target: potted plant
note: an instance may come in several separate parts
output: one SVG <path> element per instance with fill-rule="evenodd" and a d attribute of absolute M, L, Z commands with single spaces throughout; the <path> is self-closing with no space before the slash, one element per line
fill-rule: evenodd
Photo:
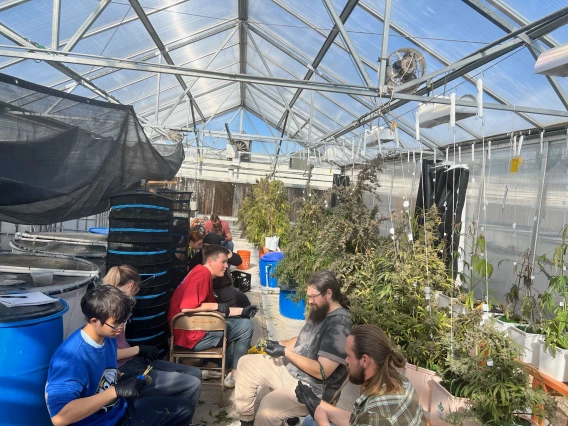
<path fill-rule="evenodd" d="M 371 323 L 379 325 L 395 343 L 400 346 L 407 357 L 408 361 L 403 373 L 408 377 L 416 390 L 424 409 L 428 410 L 430 398 L 430 383 L 441 361 L 438 337 L 446 332 L 450 327 L 448 310 L 438 308 L 433 299 L 435 290 L 446 291 L 450 286 L 451 281 L 448 275 L 444 261 L 435 254 L 440 252 L 441 243 L 436 237 L 438 218 L 435 206 L 426 213 L 427 218 L 423 227 L 418 227 L 418 222 L 407 213 L 401 217 L 392 217 L 394 232 L 370 251 L 346 259 L 344 269 L 340 270 L 349 291 L 352 316 L 355 323 Z"/>
<path fill-rule="evenodd" d="M 445 418 L 450 414 L 465 409 L 469 401 L 465 396 L 463 392 L 463 382 L 459 374 L 450 368 L 451 362 L 455 357 L 462 356 L 460 350 L 461 349 L 460 342 L 462 342 L 468 330 L 476 330 L 480 327 L 481 321 L 481 311 L 475 310 L 453 319 L 451 329 L 447 330 L 439 337 L 440 343 L 441 359 L 437 377 L 434 378 L 430 384 L 431 390 L 431 398 L 428 410 L 431 414 L 430 421 L 434 426 L 446 425 Z"/>
<path fill-rule="evenodd" d="M 560 230 L 561 243 L 555 248 L 552 263 L 556 271 L 556 276 L 546 273 L 549 280 L 549 287 L 540 299 L 541 305 L 552 318 L 543 321 L 542 329 L 544 336 L 540 341 L 539 370 L 557 380 L 563 382 L 568 381 L 568 335 L 566 331 L 568 327 L 568 275 L 565 275 L 565 258 L 568 247 L 568 225 L 564 225 Z M 544 272 L 545 270 L 541 263 L 550 260 L 542 255 L 538 262 Z M 560 296 L 560 303 L 555 303 L 553 292 Z"/>
<path fill-rule="evenodd" d="M 291 231 L 290 243 L 284 250 L 285 256 L 276 269 L 276 276 L 284 282 L 296 281 L 298 285 L 297 290 L 297 298 L 305 297 L 305 280 L 311 273 L 325 269 L 332 270 L 338 277 L 347 281 L 344 290 L 348 294 L 351 280 L 343 272 L 351 267 L 346 261 L 358 256 L 363 256 L 375 248 L 381 240 L 379 233 L 380 220 L 377 216 L 378 211 L 376 207 L 370 208 L 364 203 L 364 194 L 374 193 L 378 187 L 378 174 L 381 170 L 383 159 L 378 157 L 365 164 L 359 172 L 357 180 L 347 187 L 335 187 L 325 194 L 315 194 L 308 185 L 300 203 L 298 217 Z M 330 207 L 328 201 L 332 195 L 339 200 L 338 206 Z"/>
<path fill-rule="evenodd" d="M 246 195 L 238 212 L 238 225 L 244 237 L 251 243 L 259 247 L 259 255 L 264 254 L 264 246 L 266 237 L 278 236 L 280 245 L 285 246 L 288 241 L 290 229 L 290 221 L 289 217 L 290 207 L 283 182 L 278 180 L 272 180 L 267 177 L 259 180 Z"/>
<path fill-rule="evenodd" d="M 462 425 L 469 420 L 469 424 L 498 426 L 531 425 L 531 421 L 521 416 L 525 414 L 531 414 L 542 419 L 553 420 L 556 410 L 556 401 L 542 389 L 532 389 L 530 382 L 530 377 L 524 363 L 519 360 L 519 350 L 512 340 L 495 329 L 489 323 L 466 331 L 463 338 L 457 345 L 455 356 L 449 361 L 449 370 L 458 377 L 461 385 L 460 393 L 469 399 L 469 404 L 463 411 L 451 413 L 444 419 L 448 424 Z"/>
<path fill-rule="evenodd" d="M 533 269 L 531 265 L 531 252 L 528 250 L 523 253 L 520 264 L 515 261 L 513 270 L 515 275 L 515 280 L 505 297 L 508 304 L 505 311 L 518 320 L 518 324 L 514 325 L 508 329 L 510 335 L 513 341 L 518 345 L 521 350 L 520 360 L 524 362 L 530 363 L 538 368 L 540 350 L 539 347 L 539 340 L 541 336 L 541 322 L 543 314 L 539 300 L 540 296 L 533 287 L 534 282 Z"/>

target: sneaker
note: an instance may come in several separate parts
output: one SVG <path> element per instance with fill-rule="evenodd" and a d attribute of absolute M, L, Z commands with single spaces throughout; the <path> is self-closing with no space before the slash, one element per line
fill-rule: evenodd
<path fill-rule="evenodd" d="M 222 376 L 220 371 L 208 370 L 202 370 L 202 379 L 205 380 L 216 379 L 220 379 Z"/>
<path fill-rule="evenodd" d="M 235 387 L 235 378 L 231 375 L 233 374 L 229 373 L 224 380 L 224 386 L 227 388 L 231 389 Z"/>

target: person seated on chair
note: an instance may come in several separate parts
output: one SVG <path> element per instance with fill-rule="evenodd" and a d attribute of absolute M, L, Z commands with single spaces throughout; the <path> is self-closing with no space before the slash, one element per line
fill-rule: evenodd
<path fill-rule="evenodd" d="M 317 395 L 323 395 L 324 400 L 329 401 L 345 380 L 347 374 L 345 366 L 345 342 L 352 326 L 350 314 L 345 308 L 345 298 L 341 291 L 341 285 L 333 274 L 327 271 L 319 271 L 310 276 L 307 281 L 307 297 L 311 307 L 310 315 L 298 336 L 286 341 L 268 341 L 265 349 L 266 355 L 248 355 L 241 358 L 238 368 L 239 378 L 236 384 L 235 400 L 237 413 L 243 426 L 281 426 L 286 417 L 305 416 L 309 413 L 306 406 L 298 401 L 294 392 L 298 378 L 312 387 Z M 273 390 L 261 400 L 257 413 L 254 412 L 260 392 L 260 388 L 267 388 Z"/>
<path fill-rule="evenodd" d="M 234 287 L 232 276 L 228 267 L 227 269 L 222 277 L 217 277 L 213 279 L 213 287 L 217 301 L 220 303 L 225 303 L 229 305 L 229 307 L 239 307 L 243 308 L 251 304 L 247 296 L 238 289 Z M 228 261 L 229 265 L 237 266 L 242 263 L 242 259 L 239 254 L 230 251 Z M 221 237 L 215 233 L 209 233 L 203 240 L 208 244 L 215 244 L 220 245 Z"/>
<path fill-rule="evenodd" d="M 85 294 L 81 300 L 81 309 L 87 321 L 86 325 L 72 333 L 58 348 L 52 357 L 48 371 L 45 392 L 46 403 L 53 425 L 60 426 L 73 424 L 79 426 L 106 425 L 129 426 L 156 425 L 189 425 L 193 415 L 190 401 L 185 398 L 169 396 L 153 396 L 139 399 L 146 385 L 144 377 L 119 375 L 117 364 L 116 338 L 121 332 L 132 311 L 134 301 L 121 291 L 109 285 L 103 285 Z"/>
<path fill-rule="evenodd" d="M 234 341 L 232 368 L 224 380 L 226 388 L 234 388 L 236 379 L 238 361 L 249 350 L 253 332 L 253 322 L 249 319 L 256 314 L 257 309 L 256 305 L 251 305 L 244 308 L 229 307 L 226 303 L 217 303 L 214 296 L 212 278 L 222 277 L 227 269 L 228 255 L 230 251 L 226 248 L 219 245 L 203 245 L 203 265 L 195 266 L 182 283 L 175 291 L 171 300 L 168 315 L 170 326 L 173 317 L 182 312 L 190 313 L 201 312 L 218 312 L 225 316 L 227 324 L 227 336 L 223 336 L 223 331 L 196 331 L 174 330 L 174 344 L 196 351 L 201 351 L 221 346 L 225 337 L 228 345 Z"/>
<path fill-rule="evenodd" d="M 404 368 L 405 358 L 398 348 L 393 344 L 383 330 L 374 325 L 365 324 L 357 327 L 352 330 L 346 341 L 346 363 L 350 382 L 356 385 L 361 385 L 361 396 L 356 400 L 352 412 L 346 411 L 320 400 L 308 386 L 299 381 L 295 392 L 299 402 L 305 404 L 311 415 L 304 420 L 303 426 L 331 426 L 377 425 L 392 426 L 426 426 L 427 422 L 417 394 L 409 380 L 394 368 Z M 371 412 L 375 413 L 372 420 L 370 416 Z"/>
<path fill-rule="evenodd" d="M 222 239 L 221 245 L 226 246 L 229 250 L 234 251 L 234 245 L 233 240 L 228 222 L 220 219 L 218 215 L 212 214 L 209 220 L 205 222 L 204 226 L 206 234 L 213 232 L 220 235 Z"/>
<path fill-rule="evenodd" d="M 196 266 L 203 263 L 202 249 L 204 241 L 204 237 L 200 233 L 196 231 L 191 231 L 189 238 L 189 244 L 190 250 L 189 250 L 188 273 Z"/>
<path fill-rule="evenodd" d="M 200 369 L 187 365 L 160 360 L 160 352 L 157 347 L 144 345 L 130 346 L 125 337 L 125 325 L 116 339 L 117 345 L 117 356 L 119 372 L 129 376 L 136 376 L 142 374 L 150 364 L 153 368 L 149 374 L 153 381 L 145 387 L 140 397 L 164 395 L 176 396 L 184 398 L 189 401 L 192 412 L 196 409 L 200 395 L 202 374 Z M 140 277 L 136 269 L 127 265 L 113 266 L 103 279 L 103 284 L 110 285 L 117 288 L 129 297 L 134 297 L 140 289 Z M 152 276 L 147 280 L 153 280 Z"/>

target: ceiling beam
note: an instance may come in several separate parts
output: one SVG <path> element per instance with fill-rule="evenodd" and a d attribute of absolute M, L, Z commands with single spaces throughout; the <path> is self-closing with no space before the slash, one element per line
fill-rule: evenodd
<path fill-rule="evenodd" d="M 248 18 L 248 4 L 247 0 L 238 0 L 238 8 L 239 30 L 239 74 L 246 74 L 247 54 L 247 35 L 246 26 Z M 245 83 L 241 81 L 240 86 L 240 105 L 244 107 L 245 99 Z"/>
<path fill-rule="evenodd" d="M 397 25 L 391 21 L 390 26 L 391 28 L 400 34 L 405 37 L 415 45 L 429 54 L 445 66 L 449 65 L 451 62 L 437 51 L 432 48 L 409 33 L 403 28 Z M 384 19 L 382 15 L 364 2 L 360 2 L 358 6 L 366 12 L 380 21 L 384 23 Z M 500 103 L 511 105 L 508 101 L 500 95 L 485 85 L 484 86 L 483 91 Z M 542 128 L 541 124 L 526 114 L 520 113 L 516 113 L 522 118 L 537 128 Z M 467 81 L 476 86 L 476 79 L 466 73 L 462 77 Z M 466 131 L 471 132 L 465 127 L 461 127 Z"/>
<path fill-rule="evenodd" d="M 303 79 L 307 81 L 311 80 L 315 70 L 318 68 L 321 62 L 331 46 L 334 44 L 336 38 L 339 33 L 339 29 L 336 23 L 325 40 L 323 44 L 310 66 L 311 68 L 307 72 Z M 359 0 L 348 0 L 344 8 L 339 16 L 340 23 L 345 23 L 357 5 Z M 301 94 L 303 89 L 298 89 L 288 104 L 291 109 Z M 290 13 L 289 8 L 277 0 L 271 0 L 286 11 Z M 285 117 L 283 114 L 279 121 L 279 127 L 281 127 Z"/>
<path fill-rule="evenodd" d="M 445 68 L 452 71 L 435 81 L 432 82 L 430 86 L 417 90 L 416 93 L 420 95 L 442 86 L 450 82 L 504 54 L 512 50 L 521 46 L 524 42 L 518 39 L 507 42 L 505 41 L 516 36 L 521 33 L 527 33 L 531 38 L 536 39 L 553 31 L 568 22 L 568 7 L 564 7 L 521 28 L 495 41 L 451 65 Z M 360 117 L 352 123 L 325 135 L 322 140 L 339 136 L 349 132 L 353 129 L 367 123 L 380 116 L 387 111 L 391 111 L 405 104 L 410 100 L 401 99 L 395 103 L 382 106 Z M 398 92 L 404 85 L 397 88 L 394 93 L 395 97 L 401 93 Z M 563 115 L 561 111 L 556 111 L 553 115 Z M 508 111 L 510 106 L 501 105 Z M 527 112 L 525 108 L 519 111 Z M 421 80 L 427 81 L 429 79 L 424 80 L 425 75 Z M 476 60 L 469 60 L 472 58 Z"/>
<path fill-rule="evenodd" d="M 339 31 L 344 42 L 354 62 L 354 63 L 360 74 L 364 83 L 368 86 L 374 85 L 374 83 L 370 78 L 359 56 L 355 47 L 351 41 L 351 39 L 344 27 L 343 22 L 340 17 L 335 10 L 331 0 L 323 0 L 325 6 L 327 10 Z"/>
<path fill-rule="evenodd" d="M 129 0 L 130 4 L 158 48 L 162 56 L 168 65 L 175 66 L 175 64 L 168 52 L 168 50 L 161 40 L 148 17 L 144 11 L 138 0 Z M 193 101 L 193 97 L 187 87 L 185 82 L 180 74 L 174 74 L 180 85 L 186 92 L 187 97 Z M 193 104 L 197 113 L 203 120 L 203 114 L 195 101 L 194 100 Z"/>
<path fill-rule="evenodd" d="M 461 0 L 466 4 L 499 28 L 507 33 L 511 33 L 517 29 L 513 24 L 505 19 L 480 0 Z M 568 109 L 568 97 L 557 78 L 558 77 L 546 75 L 547 80 L 565 108 Z M 546 50 L 541 45 L 526 34 L 523 33 L 518 35 L 521 40 L 526 43 L 531 54 L 536 60 L 540 54 Z M 529 24 L 528 20 L 517 14 L 514 14 L 515 18 L 523 22 L 522 26 L 525 26 Z M 508 16 L 512 16 L 510 12 L 506 9 L 504 9 Z"/>
<path fill-rule="evenodd" d="M 61 4 L 61 0 L 53 0 L 52 23 L 52 32 L 51 45 L 51 49 L 57 50 L 59 45 L 60 26 Z"/>
<path fill-rule="evenodd" d="M 79 28 L 71 38 L 61 50 L 63 52 L 67 52 L 71 51 L 82 38 L 86 33 L 92 25 L 101 14 L 111 1 L 112 0 L 101 0 L 96 6 L 87 19 L 83 22 Z"/>

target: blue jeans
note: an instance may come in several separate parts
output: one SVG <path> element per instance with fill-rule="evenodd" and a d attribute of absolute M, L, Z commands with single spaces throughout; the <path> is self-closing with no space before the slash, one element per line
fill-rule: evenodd
<path fill-rule="evenodd" d="M 307 416 L 302 424 L 302 426 L 318 426 L 318 425 L 314 419 L 310 416 Z M 332 426 L 334 426 L 333 422 L 329 424 Z"/>
<path fill-rule="evenodd" d="M 187 406 L 187 402 L 184 398 L 169 396 L 155 396 L 153 397 L 141 398 L 133 400 L 127 400 L 127 406 L 125 414 L 119 421 L 116 426 L 142 426 L 153 425 L 176 426 L 185 426 L 190 425 L 193 413 Z"/>
<path fill-rule="evenodd" d="M 230 365 L 230 352 L 228 346 L 234 341 L 232 368 L 236 371 L 239 359 L 246 354 L 251 345 L 250 345 L 254 329 L 254 325 L 250 319 L 238 317 L 226 317 L 227 327 L 227 338 L 226 365 Z M 203 339 L 198 342 L 193 349 L 195 352 L 222 346 L 223 331 L 214 331 L 212 332 L 207 332 Z"/>
<path fill-rule="evenodd" d="M 232 251 L 234 251 L 234 244 L 232 240 L 228 241 L 223 241 L 222 240 L 221 245 L 227 248 Z"/>
<path fill-rule="evenodd" d="M 122 373 L 126 373 L 135 372 L 141 374 L 146 368 L 149 363 L 153 368 L 149 374 L 152 379 L 152 383 L 146 386 L 142 394 L 142 398 L 162 396 L 170 396 L 179 398 L 186 401 L 185 405 L 190 415 L 190 420 L 193 415 L 197 406 L 201 389 L 201 372 L 198 368 L 182 364 L 159 360 L 151 361 L 139 356 L 136 356 L 118 369 Z"/>

